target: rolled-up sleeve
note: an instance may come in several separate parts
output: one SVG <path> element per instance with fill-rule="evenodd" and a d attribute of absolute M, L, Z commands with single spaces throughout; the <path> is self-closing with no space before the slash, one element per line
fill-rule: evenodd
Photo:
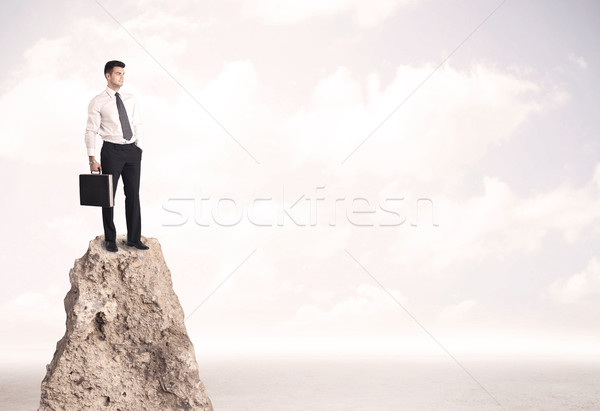
<path fill-rule="evenodd" d="M 85 143 L 87 151 L 88 156 L 95 156 L 96 137 L 100 128 L 101 122 L 101 116 L 100 111 L 95 98 L 90 103 L 88 107 L 88 116 L 85 135 Z"/>

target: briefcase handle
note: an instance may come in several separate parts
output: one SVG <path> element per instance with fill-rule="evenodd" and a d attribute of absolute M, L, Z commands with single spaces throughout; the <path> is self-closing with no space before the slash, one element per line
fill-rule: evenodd
<path fill-rule="evenodd" d="M 101 170 L 94 170 L 96 171 L 93 170 L 89 173 L 94 174 L 94 172 L 98 172 L 96 173 L 101 174 Z"/>

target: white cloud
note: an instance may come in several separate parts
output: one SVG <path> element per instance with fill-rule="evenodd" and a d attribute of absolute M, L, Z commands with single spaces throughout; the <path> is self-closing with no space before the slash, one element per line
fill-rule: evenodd
<path fill-rule="evenodd" d="M 585 303 L 596 304 L 600 303 L 600 259 L 593 257 L 583 271 L 566 278 L 558 279 L 547 288 L 547 294 L 555 301 L 560 303 L 569 304 Z"/>
<path fill-rule="evenodd" d="M 291 335 L 324 333 L 336 347 L 336 336 L 372 331 L 372 337 L 400 332 L 393 325 L 407 318 L 390 296 L 374 285 L 361 283 L 367 279 L 343 251 L 346 247 L 404 303 L 398 289 L 410 297 L 423 322 L 468 323 L 483 311 L 477 289 L 452 306 L 436 299 L 449 284 L 435 279 L 450 280 L 473 261 L 487 268 L 503 258 L 520 257 L 539 251 L 548 233 L 558 233 L 570 244 L 598 238 L 600 169 L 585 186 L 561 185 L 531 196 L 519 195 L 508 182 L 489 173 L 481 161 L 497 147 L 514 141 L 522 125 L 571 103 L 567 90 L 531 70 L 510 71 L 489 63 L 467 67 L 448 64 L 441 68 L 341 166 L 340 162 L 431 73 L 435 66 L 408 57 L 393 73 L 377 68 L 363 76 L 358 60 L 320 62 L 315 86 L 284 98 L 271 91 L 276 83 L 261 71 L 261 53 L 271 53 L 267 46 L 242 53 L 235 44 L 246 25 L 228 40 L 221 35 L 240 20 L 240 10 L 225 5 L 218 19 L 210 14 L 204 22 L 182 14 L 165 14 L 154 8 L 123 23 L 146 47 L 262 164 L 258 166 L 185 92 L 112 21 L 87 18 L 73 24 L 66 37 L 39 40 L 25 55 L 25 64 L 5 86 L 0 99 L 0 119 L 5 130 L 0 136 L 0 155 L 19 166 L 10 190 L 22 205 L 6 208 L 18 216 L 3 224 L 3 232 L 19 233 L 22 239 L 51 239 L 54 246 L 44 247 L 52 262 L 72 258 L 73 249 L 85 251 L 85 230 L 101 232 L 101 222 L 90 210 L 74 212 L 77 196 L 41 206 L 38 196 L 57 197 L 50 187 L 35 185 L 41 167 L 65 178 L 87 170 L 83 140 L 87 104 L 104 86 L 101 69 L 108 56 L 127 61 L 127 86 L 139 95 L 146 125 L 147 149 L 144 155 L 142 193 L 145 235 L 160 237 L 184 308 L 191 312 L 254 248 L 259 251 L 207 301 L 189 325 L 191 332 L 206 331 L 214 337 L 284 327 Z M 269 206 L 256 212 L 262 221 L 277 221 L 283 205 L 305 193 L 313 198 L 315 186 L 326 186 L 327 201 L 364 195 L 375 204 L 380 195 L 403 196 L 409 202 L 425 194 L 433 196 L 439 227 L 432 227 L 423 208 L 418 227 L 409 226 L 415 220 L 409 211 L 405 225 L 397 229 L 361 229 L 343 222 L 344 210 L 338 210 L 338 226 L 296 227 L 287 219 L 285 227 L 257 228 L 245 222 L 234 228 L 197 226 L 192 215 L 186 227 L 162 228 L 164 199 L 171 197 L 231 196 L 243 204 L 255 197 L 274 197 Z M 319 22 L 331 17 L 352 16 L 362 28 L 380 24 L 409 2 L 340 0 L 331 2 L 246 2 L 247 12 L 269 23 Z M 597 278 L 589 273 L 571 284 L 559 283 L 557 294 L 563 300 L 588 298 L 577 284 Z M 28 251 L 9 248 L 3 260 L 13 270 L 21 270 Z M 34 294 L 20 299 L 43 311 L 45 303 Z M 466 193 L 453 190 L 473 170 Z M 122 196 L 117 207 L 119 231 L 124 230 Z M 258 39 L 270 34 L 265 25 L 253 28 Z M 163 8 L 167 3 L 152 0 L 144 3 Z M 38 266 L 26 266 L 33 273 L 49 259 L 41 259 Z M 313 84 L 309 76 L 298 83 Z M 523 273 L 509 273 L 511 281 Z M 67 270 L 51 274 L 66 277 Z M 579 56 L 571 60 L 583 67 Z M 314 64 L 307 56 L 306 69 Z M 348 41 L 344 34 L 334 40 Z"/>
<path fill-rule="evenodd" d="M 588 68 L 588 64 L 586 60 L 581 56 L 574 54 L 570 54 L 568 58 L 571 62 L 575 63 L 578 67 L 582 69 L 586 69 Z"/>
<path fill-rule="evenodd" d="M 473 311 L 475 311 L 479 308 L 479 304 L 474 300 L 464 300 L 456 304 L 451 305 L 444 307 L 438 315 L 438 321 L 446 325 L 452 325 L 463 322 L 472 316 Z"/>
<path fill-rule="evenodd" d="M 411 180 L 430 180 L 444 174 L 450 179 L 478 160 L 494 146 L 509 141 L 519 126 L 533 114 L 543 109 L 539 86 L 532 82 L 500 72 L 492 67 L 479 65 L 466 72 L 447 66 L 441 68 L 378 129 L 347 161 L 338 171 L 338 165 L 373 132 L 432 71 L 433 67 L 429 65 L 416 66 L 406 65 L 397 68 L 394 79 L 389 85 L 382 87 L 379 75 L 373 72 L 364 82 L 355 77 L 349 69 L 341 67 L 317 84 L 310 106 L 303 108 L 282 124 L 282 129 L 295 164 L 316 160 L 331 165 L 332 171 L 344 175 L 355 175 L 362 170 L 387 176 L 411 176 Z"/>
<path fill-rule="evenodd" d="M 27 63 L 19 75 L 27 80 L 18 80 L 0 99 L 0 119 L 9 131 L 2 134 L 1 153 L 35 162 L 53 161 L 55 151 L 71 159 L 84 152 L 83 143 L 75 146 L 72 141 L 82 139 L 87 102 L 104 86 L 99 73 L 105 58 L 97 58 L 112 47 L 119 54 L 129 54 L 127 86 L 140 91 L 149 153 L 161 152 L 169 164 L 151 170 L 172 170 L 171 175 L 187 175 L 195 163 L 222 176 L 223 158 L 254 165 L 244 148 L 260 161 L 267 161 L 274 167 L 314 164 L 335 165 L 331 170 L 339 179 L 354 174 L 356 186 L 372 186 L 372 182 L 359 177 L 363 171 L 378 173 L 383 178 L 393 175 L 409 175 L 422 180 L 431 180 L 441 173 L 451 176 L 463 172 L 463 168 L 477 161 L 493 146 L 510 139 L 519 125 L 544 106 L 535 99 L 540 89 L 536 84 L 482 65 L 465 72 L 448 66 L 442 68 L 350 158 L 346 166 L 336 171 L 337 166 L 434 68 L 430 65 L 398 67 L 391 83 L 383 88 L 378 72 L 361 79 L 348 68 L 340 67 L 317 83 L 309 106 L 283 116 L 277 102 L 268 95 L 253 62 L 249 60 L 226 62 L 214 79 L 198 78 L 194 71 L 173 63 L 174 58 L 191 52 L 185 40 L 169 41 L 163 39 L 194 31 L 194 25 L 177 17 L 147 13 L 125 23 L 200 102 L 241 143 L 241 147 L 155 64 L 147 65 L 149 58 L 124 33 L 92 20 L 77 24 L 74 36 L 49 41 L 41 40 L 27 54 Z M 63 73 L 60 63 L 75 53 L 81 53 L 80 60 L 88 63 L 69 68 L 69 73 Z M 275 175 L 264 167 L 259 173 L 259 181 L 280 181 L 290 177 L 284 173 Z M 90 50 L 84 45 L 103 38 L 103 50 Z M 214 187 L 223 186 L 222 181 L 210 179 L 207 183 Z M 92 73 L 89 66 L 92 61 L 99 62 Z M 168 144 L 176 135 L 177 145 Z M 27 115 L 35 117 L 37 121 L 27 121 Z M 163 173 L 156 173 L 152 178 L 160 178 Z M 182 153 L 181 146 L 189 148 Z"/>
<path fill-rule="evenodd" d="M 360 0 L 334 0 L 326 1 L 310 0 L 301 2 L 290 0 L 283 1 L 271 0 L 248 0 L 243 7 L 249 15 L 254 15 L 271 24 L 289 24 L 321 17 L 328 17 L 336 15 L 351 14 L 360 27 L 372 27 L 386 19 L 400 7 L 416 3 L 416 0 L 376 0 L 366 3 Z"/>
<path fill-rule="evenodd" d="M 566 242 L 572 244 L 587 238 L 597 238 L 600 234 L 600 163 L 589 182 L 580 188 L 564 185 L 530 197 L 517 195 L 506 182 L 490 177 L 483 177 L 483 193 L 466 199 L 445 196 L 435 197 L 434 203 L 439 215 L 439 228 L 432 227 L 427 215 L 428 210 L 423 210 L 424 217 L 418 229 L 398 240 L 389 239 L 388 254 L 404 266 L 419 267 L 426 272 L 450 273 L 462 264 L 475 261 L 498 261 L 510 256 L 530 254 L 542 248 L 545 237 L 554 233 L 561 235 Z M 393 250 L 405 250 L 404 255 L 396 255 Z"/>
<path fill-rule="evenodd" d="M 27 291 L 17 295 L 12 299 L 4 302 L 0 307 L 0 316 L 2 323 L 0 332 L 2 344 L 7 345 L 30 344 L 34 342 L 43 346 L 45 340 L 39 336 L 54 335 L 57 342 L 64 332 L 64 321 L 66 316 L 62 302 L 65 293 L 56 286 L 43 291 Z"/>
<path fill-rule="evenodd" d="M 375 285 L 367 284 L 362 284 L 355 288 L 353 294 L 340 299 L 325 309 L 313 304 L 307 304 L 300 307 L 290 325 L 295 332 L 321 332 L 326 334 L 331 332 L 357 334 L 376 331 L 384 334 L 397 332 L 398 328 L 390 327 L 390 324 L 400 322 L 397 320 L 405 315 L 402 309 L 386 291 Z M 404 305 L 408 301 L 398 290 L 388 289 L 389 293 L 393 295 L 395 299 Z"/>

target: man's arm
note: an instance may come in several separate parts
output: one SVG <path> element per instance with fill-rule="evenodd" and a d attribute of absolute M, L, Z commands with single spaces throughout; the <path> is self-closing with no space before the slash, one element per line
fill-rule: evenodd
<path fill-rule="evenodd" d="M 133 130 L 135 137 L 136 135 L 136 140 L 135 144 L 143 151 L 143 139 L 142 124 L 142 120 L 139 105 L 136 97 L 134 104 L 133 117 Z"/>
<path fill-rule="evenodd" d="M 90 171 L 101 171 L 102 169 L 100 164 L 95 160 L 95 150 L 96 138 L 101 122 L 101 117 L 99 109 L 95 103 L 95 99 L 93 99 L 88 106 L 88 116 L 85 137 L 85 143 L 90 165 Z"/>

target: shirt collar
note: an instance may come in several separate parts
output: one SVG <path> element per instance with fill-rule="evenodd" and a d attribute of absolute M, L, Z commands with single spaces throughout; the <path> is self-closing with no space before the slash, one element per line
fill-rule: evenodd
<path fill-rule="evenodd" d="M 116 92 L 114 90 L 109 87 L 106 87 L 105 91 L 109 94 L 109 96 L 113 97 L 114 99 Z M 121 93 L 120 94 L 121 96 Z"/>

